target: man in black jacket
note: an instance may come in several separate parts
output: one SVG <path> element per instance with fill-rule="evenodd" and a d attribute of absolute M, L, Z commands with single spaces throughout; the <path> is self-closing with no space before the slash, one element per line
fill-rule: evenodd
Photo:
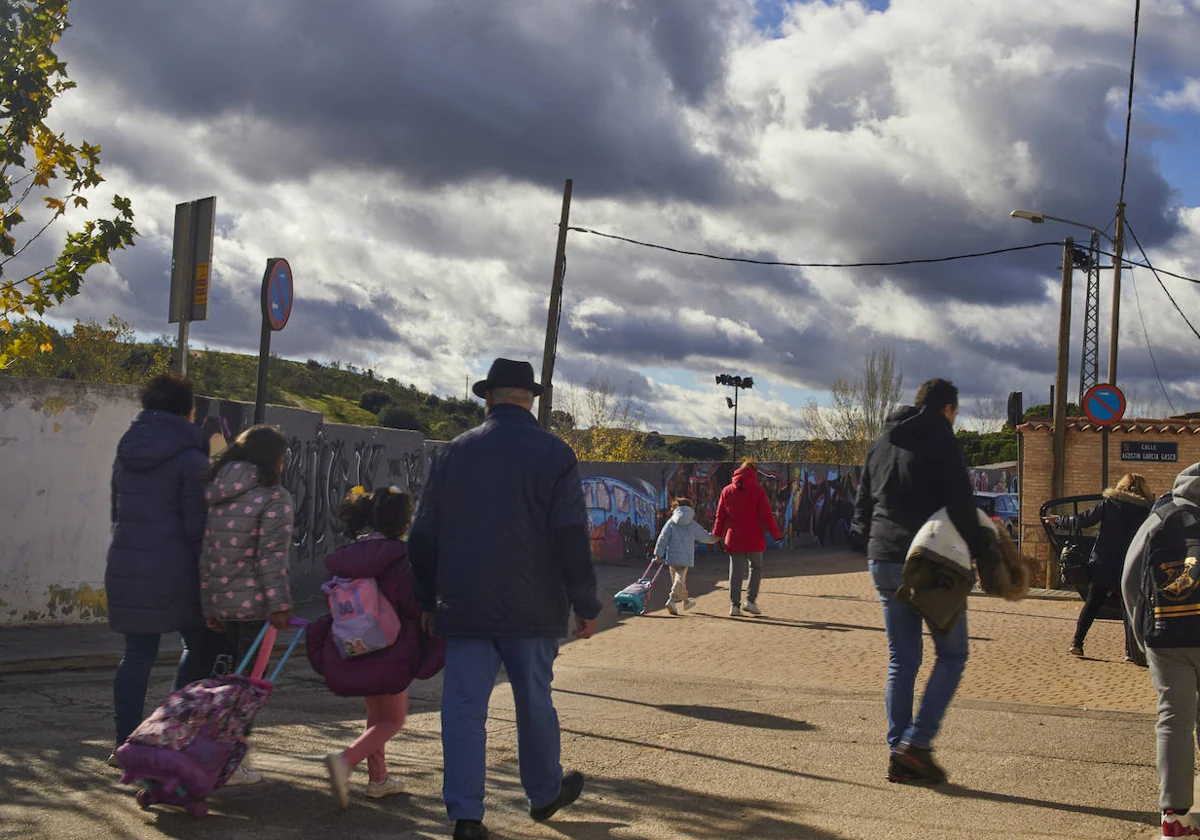
<path fill-rule="evenodd" d="M 427 629 L 447 639 L 442 706 L 445 802 L 456 840 L 473 840 L 489 836 L 483 821 L 486 760 L 486 723 L 490 696 L 502 663 L 512 686 L 516 710 L 520 775 L 534 821 L 545 821 L 578 798 L 584 785 L 581 773 L 563 774 L 560 762 L 560 729 L 551 697 L 552 668 L 572 607 L 576 616 L 576 638 L 588 638 L 595 633 L 599 609 L 579 468 L 571 448 L 539 427 L 530 410 L 541 391 L 529 363 L 499 359 L 474 390 L 488 405 L 487 421 L 442 448 L 430 472 L 409 537 L 409 552 Z"/>
<path fill-rule="evenodd" d="M 952 429 L 958 413 L 958 390 L 951 382 L 936 378 L 921 385 L 914 406 L 904 406 L 889 416 L 885 432 L 871 444 L 861 476 L 852 535 L 861 544 L 866 543 L 871 575 L 884 611 L 889 648 L 889 666 L 886 699 L 890 756 L 887 777 L 892 782 L 943 782 L 947 775 L 932 757 L 931 744 L 960 681 L 969 652 L 965 611 L 957 624 L 947 635 L 934 635 L 936 659 L 917 717 L 913 719 L 915 684 L 923 653 L 922 620 L 916 611 L 895 596 L 901 586 L 903 565 L 916 533 L 929 518 L 943 507 L 975 559 L 980 551 L 980 524 L 963 454 Z"/>

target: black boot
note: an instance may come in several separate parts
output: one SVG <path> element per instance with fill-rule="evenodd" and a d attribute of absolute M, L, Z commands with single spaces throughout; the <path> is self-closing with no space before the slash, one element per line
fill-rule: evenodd
<path fill-rule="evenodd" d="M 540 822 L 547 821 L 563 808 L 568 806 L 575 802 L 581 794 L 584 784 L 584 776 L 577 771 L 564 775 L 559 796 L 552 802 L 545 806 L 530 809 L 530 815 L 533 820 Z"/>
<path fill-rule="evenodd" d="M 487 840 L 489 833 L 487 828 L 481 821 L 475 820 L 457 820 L 453 836 L 453 840 Z"/>

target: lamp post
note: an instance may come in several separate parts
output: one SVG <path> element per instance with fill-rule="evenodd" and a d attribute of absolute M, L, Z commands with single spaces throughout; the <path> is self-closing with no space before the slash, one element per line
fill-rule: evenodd
<path fill-rule="evenodd" d="M 721 374 L 715 377 L 716 384 L 728 386 L 734 388 L 734 399 L 726 398 L 727 406 L 734 411 L 734 423 L 733 440 L 732 461 L 737 462 L 737 453 L 738 437 L 737 433 L 738 421 L 738 397 L 740 390 L 753 388 L 754 383 L 752 377 L 744 377 Z"/>
<path fill-rule="evenodd" d="M 1012 218 L 1023 219 L 1035 224 L 1041 224 L 1048 220 L 1091 230 L 1094 244 L 1102 236 L 1114 247 L 1113 270 L 1112 308 L 1108 365 L 1108 384 L 1116 385 L 1117 369 L 1122 259 L 1124 232 L 1124 202 L 1117 206 L 1115 237 L 1110 237 L 1095 226 L 1045 214 L 1037 211 L 1018 209 L 1009 213 Z M 1109 428 L 1105 426 L 1102 430 L 1102 448 L 1101 471 L 1102 487 L 1108 487 Z M 1088 347 L 1087 325 L 1091 322 L 1093 331 L 1098 333 L 1098 313 L 1085 310 L 1085 358 Z M 1098 292 L 1095 301 L 1089 296 L 1088 306 L 1098 305 Z M 1060 354 L 1064 345 L 1060 327 Z M 1065 381 L 1057 383 L 1059 387 L 1065 387 Z M 1066 327 L 1069 334 L 1069 321 Z M 1098 367 L 1098 349 L 1096 355 Z"/>
<path fill-rule="evenodd" d="M 1125 206 L 1122 201 L 1117 206 L 1115 237 L 1111 237 L 1096 227 L 1086 224 L 1045 214 L 1037 211 L 1017 209 L 1009 213 L 1012 218 L 1023 219 L 1035 224 L 1041 224 L 1048 220 L 1083 228 L 1089 230 L 1107 240 L 1114 248 L 1113 266 L 1112 311 L 1108 365 L 1108 384 L 1117 385 L 1118 345 L 1121 285 L 1124 239 L 1124 216 Z"/>

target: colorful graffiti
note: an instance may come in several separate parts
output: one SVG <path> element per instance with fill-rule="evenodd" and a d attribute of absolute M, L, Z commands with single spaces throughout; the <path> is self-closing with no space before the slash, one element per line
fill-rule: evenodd
<path fill-rule="evenodd" d="M 996 468 L 970 468 L 969 474 L 973 489 L 978 492 L 1018 493 L 1017 464 L 1013 462 Z"/>
<path fill-rule="evenodd" d="M 644 562 L 670 512 L 670 499 L 683 496 L 692 501 L 698 523 L 711 530 L 714 524 L 721 490 L 731 482 L 735 464 L 716 462 L 687 462 L 681 463 L 587 463 L 582 465 L 584 493 L 588 505 L 594 559 L 598 562 Z M 853 512 L 853 503 L 858 484 L 858 468 L 829 465 L 766 463 L 758 465 L 758 477 L 784 536 L 778 543 L 768 539 L 768 547 L 844 544 Z M 720 551 L 719 547 L 697 546 L 697 552 Z"/>
<path fill-rule="evenodd" d="M 590 536 L 594 558 L 599 561 L 611 562 L 629 557 L 645 556 L 654 533 L 657 507 L 657 493 L 651 485 L 640 479 L 623 480 L 604 476 L 589 475 L 581 479 L 590 522 Z"/>

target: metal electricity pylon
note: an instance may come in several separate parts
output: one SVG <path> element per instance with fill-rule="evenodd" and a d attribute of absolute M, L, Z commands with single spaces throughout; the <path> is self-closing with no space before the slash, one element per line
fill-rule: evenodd
<path fill-rule="evenodd" d="M 1086 266 L 1087 278 L 1083 328 L 1083 339 L 1080 374 L 1080 385 L 1078 405 L 1082 406 L 1084 396 L 1089 389 L 1098 383 L 1099 347 L 1100 257 L 1099 249 L 1100 239 L 1099 233 L 1093 230 L 1091 234 Z"/>

